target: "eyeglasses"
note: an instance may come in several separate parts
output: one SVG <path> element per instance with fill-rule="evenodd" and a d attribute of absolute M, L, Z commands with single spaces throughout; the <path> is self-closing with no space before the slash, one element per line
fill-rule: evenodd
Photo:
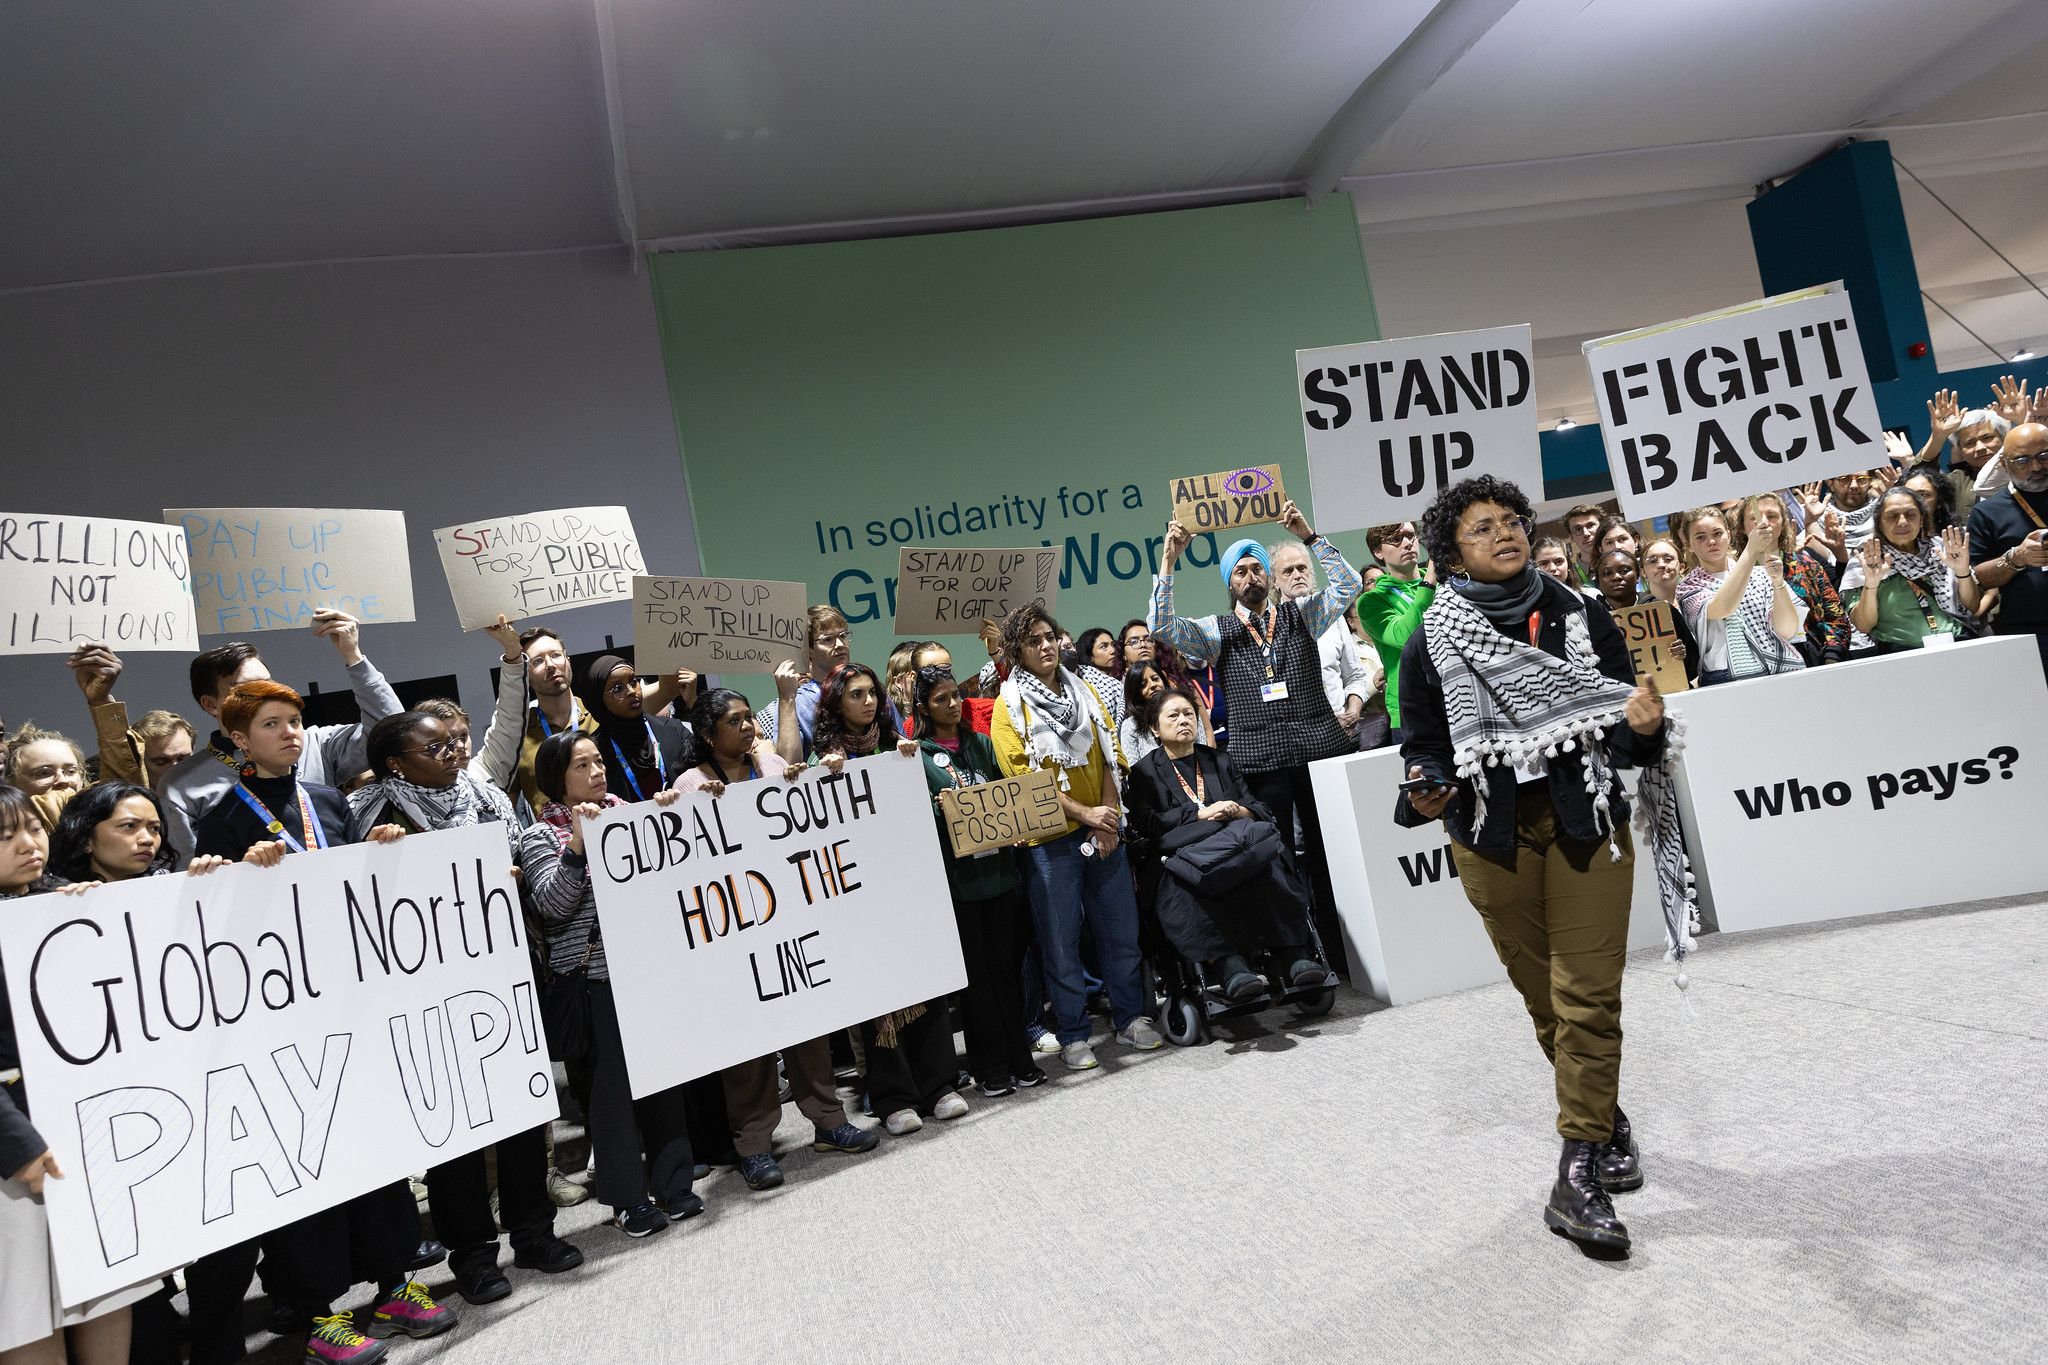
<path fill-rule="evenodd" d="M 1477 544 L 1504 538 L 1527 537 L 1531 532 L 1533 524 L 1528 517 L 1514 517 L 1502 522 L 1485 521 L 1474 526 L 1469 533 L 1458 537 L 1460 543 Z"/>
<path fill-rule="evenodd" d="M 2008 471 L 2023 471 L 2038 466 L 2048 470 L 2048 449 L 2031 455 L 2005 454 L 2004 463 Z"/>
<path fill-rule="evenodd" d="M 817 635 L 814 642 L 816 647 L 824 649 L 833 649 L 850 642 L 850 632 L 836 632 Z"/>
<path fill-rule="evenodd" d="M 423 754 L 438 761 L 444 761 L 458 752 L 455 741 L 438 741 L 418 748 L 404 750 L 403 752 L 411 754 Z"/>

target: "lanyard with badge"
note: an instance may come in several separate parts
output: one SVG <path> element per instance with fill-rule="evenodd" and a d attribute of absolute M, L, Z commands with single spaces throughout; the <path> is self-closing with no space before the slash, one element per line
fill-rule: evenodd
<path fill-rule="evenodd" d="M 544 711 L 536 702 L 535 711 L 545 738 L 554 736 L 555 732 Z M 568 731 L 573 732 L 579 728 L 580 720 L 578 713 L 580 709 L 579 703 L 572 697 L 571 714 L 567 727 Z"/>
<path fill-rule="evenodd" d="M 608 736 L 608 740 L 637 799 L 643 801 L 648 798 L 616 737 Z M 659 779 L 657 790 L 665 789 L 668 784 L 665 763 L 653 733 L 651 723 L 643 718 L 643 724 Z"/>
<path fill-rule="evenodd" d="M 1197 760 L 1195 785 L 1191 788 L 1176 762 L 1169 762 L 1168 766 L 1172 770 L 1181 789 L 1191 802 L 1199 809 L 1206 805 L 1206 786 L 1204 777 Z"/>
<path fill-rule="evenodd" d="M 1274 648 L 1277 635 L 1277 612 L 1269 606 L 1265 615 L 1265 633 L 1260 632 L 1259 620 L 1248 613 L 1245 618 L 1245 630 L 1260 647 L 1265 668 L 1266 679 L 1260 686 L 1260 700 L 1268 702 L 1284 701 L 1289 697 L 1286 680 L 1277 678 L 1275 670 Z"/>
<path fill-rule="evenodd" d="M 264 824 L 266 832 L 287 844 L 289 851 L 296 853 L 307 851 L 306 845 L 293 835 L 273 812 L 242 783 L 238 783 L 232 790 L 242 801 Z M 302 830 L 311 840 L 316 849 L 326 849 L 329 845 L 320 822 L 304 789 L 302 785 L 295 790 L 302 821 Z"/>

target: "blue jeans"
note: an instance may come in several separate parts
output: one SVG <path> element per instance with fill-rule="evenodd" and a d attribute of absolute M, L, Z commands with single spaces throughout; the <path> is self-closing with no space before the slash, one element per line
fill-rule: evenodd
<path fill-rule="evenodd" d="M 1148 1011 L 1138 941 L 1138 914 L 1131 870 L 1121 844 L 1109 855 L 1081 856 L 1080 845 L 1092 832 L 1084 829 L 1026 850 L 1022 866 L 1032 908 L 1045 985 L 1058 1024 L 1057 1037 L 1062 1044 L 1086 1041 L 1090 1031 L 1085 1007 L 1087 992 L 1080 946 L 1084 922 L 1091 931 L 1117 1029 L 1121 1029 Z"/>

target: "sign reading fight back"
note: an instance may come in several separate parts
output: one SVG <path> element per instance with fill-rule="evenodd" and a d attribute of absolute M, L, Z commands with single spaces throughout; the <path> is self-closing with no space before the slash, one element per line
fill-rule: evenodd
<path fill-rule="evenodd" d="M 184 534 L 174 526 L 93 517 L 0 513 L 0 654 L 68 653 L 83 643 L 104 644 L 122 653 L 152 650 L 194 652 L 198 649 L 189 557 Z"/>
<path fill-rule="evenodd" d="M 1543 491 L 1530 325 L 1522 325 L 1305 350 L 1296 352 L 1298 391 L 1317 528 L 1327 533 L 1415 518 L 1446 486 L 1468 477 L 1488 473 L 1517 484 L 1535 502 Z"/>
<path fill-rule="evenodd" d="M 1838 282 L 1584 344 L 1610 468 L 1624 516 L 1639 520 L 1876 467 L 1886 462 L 1881 426 L 1847 292 Z"/>
<path fill-rule="evenodd" d="M 238 634 L 305 627 L 318 609 L 333 608 L 367 623 L 415 620 L 404 513 L 382 510 L 250 508 L 166 509 L 165 521 L 183 528 L 193 567 L 193 591 L 202 634 Z"/>
<path fill-rule="evenodd" d="M 721 797 L 695 792 L 664 808 L 651 801 L 614 807 L 586 825 L 585 842 L 632 1090 L 640 1097 L 962 987 L 965 972 L 922 761 L 893 752 L 847 762 L 839 775 L 817 767 L 796 780 L 765 778 L 731 784 Z"/>
<path fill-rule="evenodd" d="M 500 614 L 518 620 L 569 608 L 632 599 L 634 575 L 645 573 L 645 565 L 629 515 L 624 507 L 583 507 L 473 522 L 437 530 L 435 538 L 462 629 L 475 631 L 493 623 Z"/>

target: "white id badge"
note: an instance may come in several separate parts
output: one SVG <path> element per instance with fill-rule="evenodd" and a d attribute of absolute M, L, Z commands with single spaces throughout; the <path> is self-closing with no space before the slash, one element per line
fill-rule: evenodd
<path fill-rule="evenodd" d="M 1289 694 L 1287 683 L 1283 680 L 1273 680 L 1261 685 L 1260 694 L 1261 700 L 1267 702 L 1275 702 L 1287 699 Z"/>

